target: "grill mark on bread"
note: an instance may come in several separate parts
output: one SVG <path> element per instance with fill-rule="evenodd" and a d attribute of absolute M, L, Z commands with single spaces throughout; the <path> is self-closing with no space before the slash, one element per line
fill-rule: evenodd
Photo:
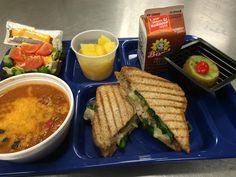
<path fill-rule="evenodd" d="M 105 118 L 108 123 L 108 119 L 104 108 L 104 103 L 103 96 L 102 98 L 100 91 L 99 94 L 101 101 L 102 110 Z M 107 126 L 107 128 L 109 132 L 110 136 L 112 134 L 112 130 L 111 130 L 110 126 Z M 106 130 L 102 130 L 100 131 L 104 131 Z"/>
<path fill-rule="evenodd" d="M 180 100 L 175 100 L 166 98 L 165 100 L 165 98 L 153 97 L 145 97 L 147 101 L 148 100 L 154 100 L 158 99 L 158 101 L 167 101 L 179 104 L 187 104 L 187 101 L 183 100 L 182 101 Z"/>
<path fill-rule="evenodd" d="M 121 100 L 122 105 L 125 107 L 125 115 L 128 116 L 129 116 L 127 107 L 125 101 L 125 99 L 122 94 L 120 89 L 118 89 L 118 93 L 119 93 L 122 99 Z M 124 125 L 127 121 L 127 118 L 126 120 L 124 116 Z M 122 112 L 121 114 L 123 115 Z M 123 117 L 122 116 L 122 118 L 123 118 Z"/>
<path fill-rule="evenodd" d="M 94 121 L 93 121 L 94 122 L 94 121 L 97 121 L 99 125 L 99 127 L 101 127 L 101 121 L 100 121 L 100 117 L 99 118 L 98 109 L 97 112 L 95 112 Z M 99 94 L 95 96 L 97 97 L 97 100 L 100 95 Z M 96 117 L 97 117 L 97 120 Z M 100 99 L 100 98 L 99 99 Z"/>
<path fill-rule="evenodd" d="M 169 81 L 164 79 L 157 76 L 153 77 L 149 77 L 143 76 L 142 77 L 140 80 L 140 76 L 136 75 L 131 75 L 130 78 L 131 79 L 133 83 L 141 83 L 146 85 L 147 83 L 149 86 L 150 82 L 151 84 L 156 86 L 160 86 L 164 88 L 166 88 L 178 90 L 182 90 L 178 85 Z"/>
<path fill-rule="evenodd" d="M 145 73 L 144 75 L 142 72 L 142 77 L 144 79 L 148 79 L 152 80 L 159 81 L 167 83 L 169 83 L 171 82 L 163 78 L 156 76 L 153 77 L 153 75 L 148 75 Z M 130 74 L 126 74 L 131 78 L 140 78 L 140 75 L 141 73 L 134 73 Z"/>
<path fill-rule="evenodd" d="M 190 136 L 178 135 L 174 137 L 177 137 L 175 138 L 181 139 L 185 139 L 189 137 Z M 186 146 L 188 144 L 183 144 Z M 187 130 L 188 130 L 188 129 L 187 128 Z"/>
<path fill-rule="evenodd" d="M 159 103 L 153 101 L 155 100 L 151 99 L 151 100 L 149 99 L 147 100 L 146 100 L 151 107 L 161 109 L 165 109 L 169 108 L 170 109 L 174 109 L 178 111 L 178 113 L 180 109 L 181 110 L 184 112 L 186 111 L 187 106 L 188 105 L 184 103 L 168 102 L 163 102 L 161 99 Z"/>
<path fill-rule="evenodd" d="M 182 108 L 169 106 L 164 106 L 154 105 L 149 103 L 149 106 L 158 114 L 163 115 L 170 114 L 179 115 L 177 114 L 182 115 L 184 112 L 185 114 L 185 107 Z"/>
<path fill-rule="evenodd" d="M 111 114 L 112 121 L 113 121 L 115 126 L 116 132 L 118 131 L 117 122 L 114 115 L 115 115 L 112 103 L 111 104 L 112 97 L 111 99 L 112 95 L 110 95 L 113 94 L 113 92 L 111 92 L 111 94 L 109 94 L 109 92 L 106 91 L 105 93 L 106 93 L 108 100 L 109 107 L 111 110 L 111 112 L 112 116 Z"/>
<path fill-rule="evenodd" d="M 157 111 L 157 112 L 161 112 L 166 113 L 170 111 L 168 110 L 172 110 L 169 112 L 174 112 L 178 113 L 179 112 L 184 113 L 186 109 L 187 105 L 186 103 L 177 102 L 173 101 L 160 100 L 156 101 L 156 99 L 146 99 L 146 100 L 150 107 L 151 107 Z"/>
<path fill-rule="evenodd" d="M 96 135 L 98 130 L 99 133 L 100 131 L 100 133 L 99 136 L 95 136 L 97 140 L 96 143 L 97 144 L 100 146 L 100 143 L 104 144 L 104 142 L 102 142 L 102 137 L 103 135 L 102 136 L 100 134 L 103 134 L 104 133 L 102 132 L 101 132 L 102 122 L 99 115 L 98 111 L 98 109 L 96 113 L 95 111 L 95 116 L 93 122 L 94 123 L 96 124 L 97 121 L 99 126 L 92 126 L 95 128 L 93 128 L 95 132 Z M 101 99 L 100 96 L 99 92 L 96 96 L 98 98 L 96 99 Z M 99 140 L 97 139 L 98 137 L 99 139 Z"/>
<path fill-rule="evenodd" d="M 155 108 L 157 112 L 162 113 L 168 114 L 169 110 L 171 109 L 171 110 L 170 112 L 178 114 L 179 113 L 184 113 L 186 109 L 185 108 L 185 107 L 170 106 L 166 105 L 159 105 L 149 104 L 151 108 L 152 107 L 154 110 Z"/>
<path fill-rule="evenodd" d="M 185 123 L 184 113 L 180 114 L 176 114 L 164 113 L 159 113 L 159 115 L 164 121 L 169 119 L 178 120 L 183 120 Z"/>
<path fill-rule="evenodd" d="M 189 129 L 185 127 L 172 127 L 171 130 L 173 131 L 182 130 L 183 131 L 184 130 L 185 131 Z M 178 136 L 177 134 L 176 136 Z"/>
<path fill-rule="evenodd" d="M 127 108 L 127 104 L 129 103 L 125 100 L 125 98 L 122 93 L 121 90 L 120 86 L 118 86 L 116 87 L 117 93 L 118 94 L 120 95 L 120 99 L 119 103 L 121 104 L 120 106 L 120 110 L 121 112 L 120 111 L 124 124 L 124 125 L 128 122 L 130 118 L 129 111 Z"/>
<path fill-rule="evenodd" d="M 165 93 L 159 93 L 155 91 L 149 90 L 145 90 L 139 89 L 139 90 L 141 93 L 145 98 L 146 99 L 150 99 L 148 98 L 153 99 L 166 100 L 178 102 L 185 103 L 187 103 L 187 101 L 185 97 L 186 96 L 178 96 Z"/>
<path fill-rule="evenodd" d="M 159 85 L 162 85 L 162 87 L 167 86 L 168 84 L 169 88 L 175 88 L 182 91 L 182 89 L 179 85 L 168 80 L 164 78 L 151 74 L 136 68 L 132 67 L 123 67 L 121 71 L 118 73 L 122 73 L 123 75 L 127 75 L 132 81 L 132 82 L 136 83 L 134 82 L 140 83 L 140 81 L 144 80 L 149 80 L 149 78 L 152 82 L 153 80 L 157 81 L 161 81 L 159 82 L 154 82 L 158 84 L 161 82 L 164 82 L 164 84 L 167 84 L 163 86 L 162 83 Z M 137 78 L 139 81 L 139 82 L 134 79 L 135 78 Z"/>
<path fill-rule="evenodd" d="M 149 105 L 154 107 L 163 106 L 176 108 L 180 108 L 184 109 L 186 106 L 186 104 L 185 103 L 177 102 L 170 101 L 166 100 L 158 100 L 158 102 L 154 101 L 156 102 L 153 102 L 154 99 L 146 99 L 146 100 L 149 104 Z"/>
<path fill-rule="evenodd" d="M 146 86 L 147 85 L 143 86 L 141 85 L 143 84 L 138 83 L 134 84 L 133 82 L 132 85 L 137 90 L 141 92 L 153 92 L 153 93 L 157 92 L 161 94 L 166 94 L 174 96 L 184 97 L 185 95 L 185 93 L 184 92 L 180 90 L 176 90 L 168 88 L 158 87 L 154 85 L 150 84 Z"/>
<path fill-rule="evenodd" d="M 144 85 L 148 87 L 152 86 L 159 87 L 165 89 L 169 89 L 177 91 L 181 91 L 182 93 L 182 89 L 181 89 L 173 84 L 173 85 L 168 84 L 168 86 L 166 83 L 160 82 L 156 83 L 152 83 L 150 79 L 150 82 L 142 82 L 142 80 L 140 81 L 136 81 L 131 78 L 132 83 L 135 84 L 146 84 Z"/>
<path fill-rule="evenodd" d="M 185 121 L 181 120 L 176 120 L 170 119 L 166 119 L 165 121 L 167 124 L 167 122 L 180 123 L 185 123 Z"/>
<path fill-rule="evenodd" d="M 157 114 L 164 120 L 172 119 L 175 120 L 183 120 L 182 117 L 182 115 L 185 113 L 174 113 L 162 112 L 164 113 L 160 112 Z M 168 117 L 164 117 L 167 115 L 168 115 Z M 174 116 L 176 117 L 173 117 Z"/>
<path fill-rule="evenodd" d="M 116 94 L 115 93 L 114 87 L 111 87 L 111 89 L 113 93 L 116 103 L 117 103 L 119 116 L 120 116 L 122 125 L 126 124 L 125 123 L 125 121 L 123 117 L 121 112 L 121 108 Z M 119 89 L 118 88 L 118 90 L 119 90 Z"/>
<path fill-rule="evenodd" d="M 158 115 L 169 114 L 178 115 L 182 115 L 184 112 L 184 110 L 180 110 L 182 109 L 178 110 L 178 113 L 177 111 L 173 112 L 175 111 L 170 112 L 172 111 L 165 112 L 163 111 L 164 112 L 158 111 L 157 112 Z M 163 120 L 165 120 L 164 118 Z M 156 112 L 156 111 L 155 110 L 155 112 Z M 160 115 L 160 117 L 161 117 L 161 116 Z"/>
<path fill-rule="evenodd" d="M 163 81 L 170 82 L 170 81 L 161 77 L 156 76 L 151 74 L 147 72 L 145 72 L 139 69 L 134 67 L 130 67 L 124 66 L 123 68 L 122 66 L 121 72 L 130 77 L 134 76 L 139 77 L 140 77 L 140 75 L 143 77 L 151 78 L 155 79 L 159 78 L 158 79 Z"/>

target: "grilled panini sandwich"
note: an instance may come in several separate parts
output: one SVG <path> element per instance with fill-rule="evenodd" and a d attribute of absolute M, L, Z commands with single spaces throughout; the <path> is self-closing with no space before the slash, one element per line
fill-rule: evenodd
<path fill-rule="evenodd" d="M 143 127 L 151 132 L 153 136 L 161 141 L 169 147 L 177 151 L 183 150 L 187 152 L 190 151 L 188 127 L 186 121 L 185 114 L 187 103 L 186 97 L 184 92 L 178 85 L 158 76 L 155 76 L 139 69 L 131 67 L 123 67 L 120 72 L 115 72 L 116 76 L 119 81 L 121 86 L 124 90 L 129 101 L 133 106 L 136 110 L 137 114 L 141 120 Z"/>
<path fill-rule="evenodd" d="M 130 103 L 126 99 L 122 90 L 119 85 L 103 85 L 98 87 L 96 91 L 96 101 L 95 108 L 90 106 L 85 112 L 85 117 L 90 118 L 92 125 L 92 132 L 94 141 L 96 145 L 100 150 L 102 155 L 105 157 L 110 156 L 116 151 L 117 147 L 122 148 L 126 145 L 127 137 L 132 131 L 134 129 L 138 126 L 138 118 L 135 111 Z M 93 113 L 92 109 L 94 111 L 94 115 Z M 94 117 L 91 119 L 92 115 Z"/>

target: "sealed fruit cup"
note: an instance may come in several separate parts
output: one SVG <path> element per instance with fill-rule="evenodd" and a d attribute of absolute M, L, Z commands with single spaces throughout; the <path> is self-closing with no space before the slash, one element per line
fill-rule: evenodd
<path fill-rule="evenodd" d="M 72 39 L 71 44 L 72 49 L 75 53 L 83 73 L 85 77 L 91 80 L 97 81 L 99 80 L 103 80 L 107 78 L 112 74 L 113 68 L 113 64 L 115 59 L 116 51 L 119 45 L 118 38 L 116 37 L 111 33 L 107 31 L 101 30 L 89 30 L 78 34 Z"/>

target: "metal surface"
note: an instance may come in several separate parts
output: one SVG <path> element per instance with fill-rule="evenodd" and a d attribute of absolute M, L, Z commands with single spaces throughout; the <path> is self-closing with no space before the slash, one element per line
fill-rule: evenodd
<path fill-rule="evenodd" d="M 169 1 L 163 0 L 159 1 L 147 0 L 135 0 L 131 1 L 119 0 L 115 1 L 105 0 L 54 0 L 50 1 L 44 0 L 37 1 L 31 0 L 14 0 L 10 1 L 6 0 L 0 0 L 0 41 L 3 41 L 5 36 L 5 24 L 7 20 L 11 20 L 17 22 L 34 26 L 38 28 L 47 29 L 60 29 L 64 31 L 64 39 L 70 40 L 73 36 L 82 31 L 90 29 L 102 29 L 110 31 L 119 37 L 138 37 L 138 22 L 139 16 L 143 13 L 145 9 L 154 7 L 178 4 L 185 4 L 185 22 L 187 33 L 201 37 L 228 55 L 232 58 L 236 59 L 235 40 L 236 42 L 236 22 L 235 18 L 236 10 L 236 1 L 226 0 L 194 0 L 188 0 L 184 1 L 178 0 Z M 236 159 L 223 159 L 225 160 L 197 161 L 193 161 L 177 163 L 152 165 L 123 167 L 103 169 L 95 169 L 83 171 L 73 174 L 65 174 L 61 176 L 175 176 L 173 177 L 182 176 L 236 176 Z M 10 47 L 2 44 L 0 46 L 0 58 L 2 58 L 5 52 Z M 233 85 L 235 86 L 235 81 Z"/>

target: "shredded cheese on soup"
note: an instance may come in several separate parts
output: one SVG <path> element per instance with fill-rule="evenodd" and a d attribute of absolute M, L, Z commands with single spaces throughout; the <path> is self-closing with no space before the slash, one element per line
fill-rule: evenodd
<path fill-rule="evenodd" d="M 68 113 L 69 109 L 69 102 L 67 97 L 64 92 L 59 89 L 55 87 L 50 85 L 31 84 L 24 86 L 20 86 L 0 95 L 0 153 L 6 153 L 18 151 L 28 148 L 37 144 L 45 139 L 58 129 L 58 127 L 62 124 Z"/>

